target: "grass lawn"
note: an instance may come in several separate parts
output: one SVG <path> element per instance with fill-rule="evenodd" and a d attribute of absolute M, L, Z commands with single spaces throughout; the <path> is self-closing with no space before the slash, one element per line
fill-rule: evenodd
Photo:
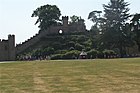
<path fill-rule="evenodd" d="M 0 65 L 0 93 L 140 93 L 140 58 L 129 58 L 127 59 L 106 59 L 84 60 L 62 60 L 38 61 L 24 62 L 2 63 Z"/>

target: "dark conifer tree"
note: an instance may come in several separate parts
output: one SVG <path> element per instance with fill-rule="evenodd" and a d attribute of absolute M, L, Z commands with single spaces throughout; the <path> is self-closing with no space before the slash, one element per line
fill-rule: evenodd
<path fill-rule="evenodd" d="M 130 34 L 130 30 L 128 29 L 127 28 L 126 22 L 129 18 L 130 17 L 129 10 L 128 5 L 129 7 L 129 3 L 124 1 L 125 0 L 110 0 L 110 3 L 109 1 L 108 5 L 103 4 L 105 14 L 104 15 L 105 21 L 105 25 L 103 29 L 104 29 L 102 37 L 103 45 L 104 43 L 105 47 L 111 49 L 118 48 L 120 52 L 120 53 L 122 57 L 125 53 L 125 50 L 126 46 L 129 46 L 131 41 Z"/>
<path fill-rule="evenodd" d="M 134 39 L 136 42 L 138 46 L 138 50 L 140 51 L 140 14 L 135 14 L 131 21 L 132 21 L 131 26 L 131 31 L 134 32 Z"/>

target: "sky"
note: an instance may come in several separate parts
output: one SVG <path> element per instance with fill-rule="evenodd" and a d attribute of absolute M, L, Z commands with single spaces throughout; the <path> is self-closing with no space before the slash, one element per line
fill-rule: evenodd
<path fill-rule="evenodd" d="M 37 25 L 34 25 L 36 21 L 36 18 L 31 17 L 32 14 L 35 9 L 43 5 L 49 4 L 54 5 L 58 5 L 56 6 L 60 9 L 62 16 L 73 16 L 71 15 L 81 16 L 81 18 L 85 19 L 85 23 L 88 30 L 92 26 L 92 22 L 91 21 L 87 19 L 90 12 L 96 10 L 103 10 L 103 4 L 109 4 L 107 3 L 111 0 L 0 0 L 0 39 L 7 39 L 9 34 L 14 34 L 16 39 L 16 44 L 23 42 L 31 37 L 37 33 L 38 33 L 39 30 Z M 140 13 L 140 4 L 139 6 L 140 1 L 138 0 L 125 0 L 125 2 L 129 2 L 130 4 L 129 6 L 131 14 Z"/>

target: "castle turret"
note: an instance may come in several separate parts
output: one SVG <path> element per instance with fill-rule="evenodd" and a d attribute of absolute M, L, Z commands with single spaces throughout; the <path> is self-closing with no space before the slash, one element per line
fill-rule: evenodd
<path fill-rule="evenodd" d="M 64 16 L 62 17 L 63 25 L 64 26 L 68 26 L 68 16 Z"/>
<path fill-rule="evenodd" d="M 15 35 L 8 35 L 8 46 L 9 50 L 8 48 L 9 57 L 8 55 L 8 60 L 15 60 L 15 55 L 16 57 L 15 50 Z"/>

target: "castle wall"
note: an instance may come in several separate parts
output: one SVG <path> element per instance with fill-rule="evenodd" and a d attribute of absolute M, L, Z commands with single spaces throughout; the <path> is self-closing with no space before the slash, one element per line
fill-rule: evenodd
<path fill-rule="evenodd" d="M 15 36 L 13 35 L 9 35 L 8 38 L 8 40 L 3 40 L 1 41 L 0 39 L 0 61 L 8 61 L 11 60 L 9 61 L 15 60 L 16 55 L 15 54 Z"/>
<path fill-rule="evenodd" d="M 85 25 L 81 24 L 73 25 L 69 25 L 68 22 L 68 16 L 64 16 L 66 17 L 62 17 L 62 19 L 63 25 L 61 26 L 51 26 L 50 29 L 49 27 L 47 31 L 43 31 L 38 34 L 37 34 L 29 39 L 22 43 L 17 45 L 16 48 L 16 54 L 18 54 L 22 52 L 39 41 L 41 37 L 43 37 L 47 35 L 54 34 L 59 34 L 59 31 L 62 30 L 64 34 L 67 33 L 77 32 L 81 32 L 86 31 Z"/>
<path fill-rule="evenodd" d="M 16 46 L 16 54 L 18 54 L 22 52 L 28 48 L 33 45 L 37 42 L 39 41 L 42 36 L 45 36 L 45 33 L 39 33 L 41 34 L 37 34 L 24 42 Z"/>
<path fill-rule="evenodd" d="M 0 61 L 7 60 L 8 60 L 8 41 L 6 40 L 2 40 L 0 43 Z"/>

